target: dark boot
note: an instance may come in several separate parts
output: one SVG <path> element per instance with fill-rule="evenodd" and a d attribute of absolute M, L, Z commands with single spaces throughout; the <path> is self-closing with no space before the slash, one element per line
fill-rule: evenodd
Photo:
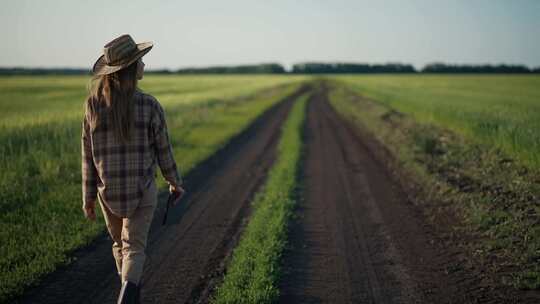
<path fill-rule="evenodd" d="M 117 304 L 137 304 L 139 303 L 139 299 L 140 289 L 135 283 L 128 281 L 124 281 L 121 288 Z"/>

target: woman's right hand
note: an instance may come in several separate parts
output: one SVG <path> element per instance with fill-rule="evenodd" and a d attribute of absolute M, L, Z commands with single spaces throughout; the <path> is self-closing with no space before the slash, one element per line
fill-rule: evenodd
<path fill-rule="evenodd" d="M 185 190 L 180 186 L 169 185 L 169 192 L 175 196 L 175 198 L 173 201 L 173 205 L 174 207 L 178 203 L 185 192 Z"/>

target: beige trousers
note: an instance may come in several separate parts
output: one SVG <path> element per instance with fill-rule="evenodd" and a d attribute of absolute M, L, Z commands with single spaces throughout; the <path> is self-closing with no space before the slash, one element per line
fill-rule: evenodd
<path fill-rule="evenodd" d="M 145 190 L 143 196 L 139 205 L 131 217 L 127 218 L 121 218 L 111 213 L 101 199 L 99 200 L 109 234 L 113 240 L 112 249 L 112 253 L 115 260 L 118 273 L 122 283 L 127 280 L 139 285 L 143 270 L 146 255 L 145 251 L 148 233 L 157 203 L 157 185 L 153 178 L 149 185 Z"/>

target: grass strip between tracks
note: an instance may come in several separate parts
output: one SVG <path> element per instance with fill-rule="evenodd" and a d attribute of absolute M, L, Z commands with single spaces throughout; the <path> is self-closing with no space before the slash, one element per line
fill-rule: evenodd
<path fill-rule="evenodd" d="M 223 281 L 212 299 L 212 303 L 270 303 L 276 300 L 279 294 L 277 286 L 277 280 L 280 273 L 279 263 L 287 238 L 287 225 L 297 198 L 297 176 L 302 150 L 301 130 L 304 122 L 306 105 L 309 94 L 303 94 L 295 103 L 281 131 L 282 133 L 278 148 L 276 161 L 269 173 L 268 178 L 262 190 L 257 193 L 253 202 L 254 209 L 249 222 L 243 234 L 239 244 L 235 249 Z"/>
<path fill-rule="evenodd" d="M 80 119 L 57 122 L 47 127 L 43 126 L 28 127 L 13 135 L 0 134 L 0 142 L 11 141 L 14 148 L 13 153 L 7 151 L 5 146 L 1 147 L 0 167 L 5 169 L 0 176 L 0 253 L 0 303 L 21 294 L 27 286 L 40 282 L 42 276 L 55 270 L 58 266 L 70 263 L 73 259 L 71 252 L 88 244 L 106 230 L 101 210 L 97 212 L 97 222 L 89 222 L 83 217 L 80 184 Z M 302 83 L 296 82 L 252 92 L 248 95 L 231 99 L 214 99 L 193 104 L 181 104 L 167 109 L 167 122 L 175 157 L 184 176 L 193 168 L 228 142 L 234 135 L 239 133 L 263 112 L 298 89 Z M 165 186 L 164 180 L 158 175 L 158 186 Z"/>

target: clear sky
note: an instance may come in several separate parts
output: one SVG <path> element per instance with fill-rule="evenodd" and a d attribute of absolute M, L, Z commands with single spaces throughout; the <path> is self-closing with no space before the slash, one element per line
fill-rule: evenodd
<path fill-rule="evenodd" d="M 294 63 L 308 61 L 340 61 L 370 63 L 401 62 L 414 64 L 417 68 L 434 61 L 457 63 L 525 64 L 530 67 L 540 66 L 540 1 L 510 0 L 471 0 L 447 1 L 423 0 L 379 1 L 344 0 L 310 1 L 305 0 L 195 1 L 152 1 L 120 0 L 98 1 L 65 0 L 49 1 L 1 0 L 0 19 L 0 66 L 49 67 L 75 67 L 90 68 L 101 53 L 103 45 L 123 33 L 130 33 L 137 42 L 152 41 L 156 44 L 151 52 L 144 57 L 148 68 L 155 69 L 277 62 L 289 67 Z"/>

